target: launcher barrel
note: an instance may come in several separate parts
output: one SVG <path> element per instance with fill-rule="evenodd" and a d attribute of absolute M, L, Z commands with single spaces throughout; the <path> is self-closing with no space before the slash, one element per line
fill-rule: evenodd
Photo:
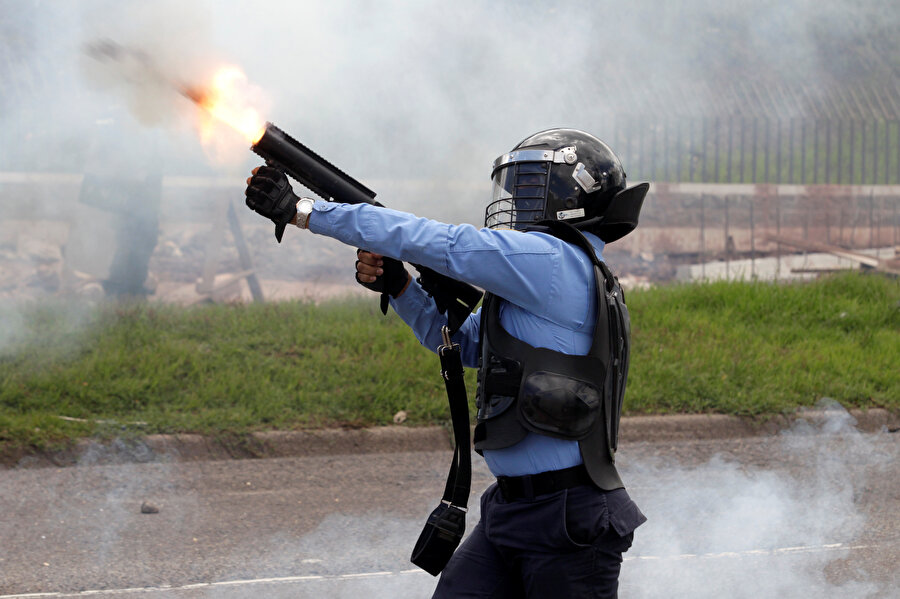
<path fill-rule="evenodd" d="M 263 136 L 251 147 L 252 151 L 262 157 L 269 166 L 281 170 L 326 200 L 350 204 L 366 203 L 381 206 L 374 198 L 377 194 L 271 123 L 267 123 Z M 433 297 L 440 313 L 447 313 L 449 332 L 455 333 L 480 301 L 482 294 L 478 289 L 422 266 L 413 264 L 420 274 L 419 281 L 425 291 Z M 281 234 L 276 227 L 276 237 L 280 242 Z M 386 302 L 381 309 L 386 310 Z"/>
<path fill-rule="evenodd" d="M 374 199 L 376 193 L 359 182 L 271 123 L 266 123 L 265 132 L 258 142 L 251 146 L 251 150 L 263 158 L 268 166 L 282 170 L 316 194 L 329 201 L 352 204 L 367 203 L 381 206 Z"/>

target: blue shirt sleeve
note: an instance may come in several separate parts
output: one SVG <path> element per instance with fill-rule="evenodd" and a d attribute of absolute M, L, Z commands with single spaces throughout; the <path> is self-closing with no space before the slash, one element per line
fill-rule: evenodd
<path fill-rule="evenodd" d="M 425 266 L 456 279 L 464 281 L 491 292 L 520 307 L 564 326 L 583 326 L 589 316 L 589 306 L 583 300 L 565 310 L 559 310 L 560 295 L 585 298 L 593 288 L 590 262 L 580 250 L 550 235 L 504 230 L 479 229 L 471 225 L 450 225 L 385 208 L 362 204 L 347 205 L 318 200 L 308 223 L 312 232 L 329 236 L 351 245 L 408 262 Z M 564 263 L 579 265 L 576 270 L 562 268 Z"/>

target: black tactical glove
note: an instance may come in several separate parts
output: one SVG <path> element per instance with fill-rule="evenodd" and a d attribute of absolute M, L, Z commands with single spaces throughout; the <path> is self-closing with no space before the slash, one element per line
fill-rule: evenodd
<path fill-rule="evenodd" d="M 405 289 L 409 279 L 409 275 L 402 262 L 398 260 L 385 256 L 381 257 L 383 274 L 376 277 L 375 281 L 371 282 L 364 282 L 359 279 L 359 275 L 358 268 L 355 275 L 356 281 L 367 288 L 382 294 L 380 305 L 383 314 L 386 314 L 389 302 L 388 297 L 396 297 Z M 357 257 L 365 250 L 357 249 Z M 356 260 L 357 267 L 361 260 Z"/>
<path fill-rule="evenodd" d="M 252 177 L 245 192 L 247 206 L 261 215 L 272 220 L 276 224 L 275 233 L 276 239 L 280 244 L 286 225 L 293 220 L 297 213 L 296 204 L 299 198 L 294 194 L 286 175 L 280 170 L 266 166 L 260 166 Z"/>

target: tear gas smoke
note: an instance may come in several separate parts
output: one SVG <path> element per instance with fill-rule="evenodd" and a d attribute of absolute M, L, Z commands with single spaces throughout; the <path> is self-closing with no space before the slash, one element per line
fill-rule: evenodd
<path fill-rule="evenodd" d="M 888 523 L 880 504 L 896 501 L 896 465 L 900 450 L 892 434 L 861 434 L 845 410 L 832 405 L 823 424 L 800 421 L 780 436 L 714 444 L 727 453 L 709 454 L 699 443 L 629 444 L 621 449 L 623 473 L 630 492 L 650 520 L 636 531 L 634 545 L 625 557 L 621 582 L 623 597 L 846 597 L 850 599 L 888 597 L 900 579 L 872 581 L 853 547 L 862 545 L 894 547 Z M 165 455 L 151 455 L 133 443 L 121 442 L 88 455 L 82 464 L 46 478 L 35 493 L 19 498 L 15 482 L 39 474 L 40 470 L 20 470 L 0 479 L 0 493 L 7 513 L 16 514 L 18 501 L 43 504 L 44 514 L 32 529 L 8 518 L 0 521 L 0 535 L 17 547 L 38 531 L 80 548 L 77 559 L 85 578 L 96 585 L 124 588 L 149 579 L 154 587 L 200 581 L 223 583 L 206 589 L 153 591 L 149 597 L 200 597 L 241 599 L 259 596 L 286 597 L 336 596 L 417 597 L 429 595 L 436 581 L 426 574 L 411 572 L 408 556 L 423 520 L 397 515 L 402 511 L 430 512 L 431 501 L 417 506 L 405 495 L 398 499 L 397 512 L 331 512 L 308 534 L 293 534 L 291 520 L 267 523 L 267 530 L 245 531 L 239 517 L 241 510 L 259 510 L 254 495 L 234 492 L 244 484 L 248 464 L 180 466 Z M 139 535 L 151 524 L 134 510 L 146 496 L 162 498 L 164 519 L 159 520 L 158 533 L 201 537 L 202 545 L 182 572 L 152 572 L 153 545 Z M 214 478 L 213 492 L 233 495 L 225 502 L 197 493 L 197 476 Z M 301 513 L 310 498 L 300 486 L 287 496 L 270 495 L 267 488 L 257 497 L 302 498 Z M 201 514 L 227 505 L 231 511 L 217 514 L 214 530 Z M 484 461 L 475 460 L 476 480 L 487 480 Z M 473 499 L 469 531 L 478 519 L 478 501 Z M 295 580 L 267 587 L 266 580 L 289 577 Z M 8 568 L 18 559 L 0 550 Z M 280 469 L 298 468 L 291 460 L 280 460 Z M 433 479 L 436 494 L 442 483 L 439 472 Z M 234 471 L 232 484 L 221 475 Z M 61 578 L 53 589 L 69 584 Z M 109 581 L 109 572 L 122 578 Z"/>
<path fill-rule="evenodd" d="M 154 165 L 166 176 L 232 177 L 240 197 L 243 175 L 256 161 L 241 138 L 233 138 L 234 162 L 205 153 L 196 133 L 197 109 L 152 77 L 112 74 L 83 55 L 83 45 L 97 40 L 118 39 L 151 58 L 168 80 L 199 80 L 223 63 L 238 64 L 272 101 L 265 115 L 376 189 L 390 206 L 449 221 L 480 223 L 492 160 L 527 134 L 546 127 L 575 126 L 607 138 L 619 115 L 643 106 L 655 109 L 673 86 L 696 81 L 701 92 L 688 99 L 694 112 L 717 100 L 711 91 L 748 77 L 775 82 L 802 77 L 814 97 L 819 85 L 853 81 L 860 71 L 848 47 L 865 39 L 867 28 L 896 29 L 900 14 L 891 2 L 764 1 L 752 4 L 719 2 L 548 4 L 540 2 L 476 3 L 220 1 L 117 2 L 96 0 L 74 3 L 0 0 L 0 50 L 8 60 L 0 62 L 0 173 L 15 173 L 0 182 L 0 251 L 13 252 L 30 240 L 91 239 L 98 247 L 84 249 L 87 263 L 112 242 L 94 228 L 102 214 L 78 203 L 80 175 L 93 169 L 144 174 Z M 872 596 L 881 589 L 870 583 L 831 584 L 824 571 L 841 554 L 745 555 L 740 552 L 853 541 L 864 522 L 856 497 L 863 485 L 861 462 L 882 473 L 898 457 L 884 448 L 883 436 L 867 437 L 841 425 L 827 435 L 805 435 L 802 426 L 771 442 L 787 463 L 794 456 L 798 470 L 776 472 L 723 458 L 693 465 L 642 456 L 638 446 L 623 449 L 627 482 L 651 521 L 639 530 L 623 571 L 623 595 L 638 597 Z M 286 547 L 283 564 L 243 564 L 239 573 L 290 567 L 296 553 L 328 555 L 340 566 L 348 548 L 333 532 L 366 525 L 344 516 L 326 520 L 311 537 L 279 540 Z M 373 518 L 389 531 L 410 531 L 399 550 L 385 547 L 389 540 L 365 531 L 361 550 L 390 556 L 382 567 L 401 571 L 420 521 L 398 522 L 386 516 Z M 97 565 L 129 550 L 112 509 L 103 528 L 75 540 L 97 556 Z M 167 219 L 207 222 L 213 206 L 180 192 L 163 196 L 162 211 Z M 426 577 L 401 588 L 373 579 L 367 596 L 423 596 L 433 584 Z M 112 113 L 124 126 L 117 149 L 92 157 L 92 144 Z M 23 334 L 16 310 L 6 310 L 0 321 L 0 348 Z M 147 482 L 144 469 L 122 469 L 118 486 L 128 491 Z M 51 494 L 42 499 L 65 520 L 78 518 L 78 508 Z M 36 270 L 41 260 L 28 254 L 26 266 Z M 724 552 L 739 554 L 732 559 L 701 556 Z M 887 76 L 898 76 L 892 64 L 882 64 Z"/>
<path fill-rule="evenodd" d="M 0 173 L 14 173 L 3 178 L 0 246 L 19 255 L 20 240 L 32 236 L 66 245 L 65 265 L 96 278 L 109 274 L 109 249 L 115 242 L 109 211 L 132 212 L 124 192 L 97 211 L 78 198 L 81 174 L 119 175 L 140 185 L 142 172 L 158 171 L 165 177 L 160 202 L 161 226 L 208 220 L 226 197 L 240 201 L 244 175 L 256 162 L 243 138 L 221 127 L 209 128 L 215 138 L 203 145 L 196 131 L 202 114 L 171 89 L 171 82 L 205 82 L 221 65 L 238 65 L 257 89 L 247 99 L 262 114 L 377 191 L 389 206 L 448 221 L 480 223 L 488 194 L 490 161 L 528 134 L 546 127 L 575 126 L 610 139 L 622 115 L 697 114 L 722 102 L 740 79 L 771 83 L 802 81 L 811 102 L 825 85 L 848 84 L 871 70 L 896 78 L 891 40 L 865 51 L 845 52 L 841 48 L 864 48 L 867 37 L 896 28 L 900 16 L 887 0 L 860 3 L 770 0 L 752 5 L 695 0 L 671 5 L 656 2 L 594 3 L 589 7 L 525 2 L 490 3 L 332 2 L 327 4 L 265 0 L 256 3 L 191 1 L 42 3 L 38 0 L 0 0 L 3 9 L 0 73 Z M 234 183 L 217 194 L 172 184 L 180 176 L 216 177 Z M 113 64 L 92 59 L 83 49 L 110 39 L 130 49 Z M 261 269 L 270 264 L 269 245 L 260 245 Z M 335 243 L 315 240 L 305 254 Z M 151 218 L 143 231 L 149 239 L 157 230 Z M 300 240 L 289 240 L 286 253 L 298 250 Z M 672 89 L 688 89 L 691 93 L 672 95 Z"/>
<path fill-rule="evenodd" d="M 623 594 L 634 597 L 806 597 L 817 596 L 868 597 L 881 596 L 889 587 L 865 581 L 865 574 L 839 584 L 829 577 L 829 570 L 848 553 L 826 549 L 833 544 L 852 545 L 873 522 L 867 521 L 861 505 L 868 479 L 892 476 L 898 450 L 889 435 L 863 435 L 856 430 L 853 418 L 834 401 L 824 400 L 818 406 L 826 410 L 827 418 L 820 427 L 801 420 L 770 442 L 765 461 L 776 455 L 781 467 L 747 465 L 748 456 L 715 456 L 708 463 L 692 466 L 658 458 L 633 462 L 629 477 L 633 496 L 651 520 L 636 535 L 636 543 L 623 568 Z"/>
<path fill-rule="evenodd" d="M 387 205 L 445 221 L 480 223 L 488 194 L 490 161 L 528 134 L 546 127 L 575 126 L 607 139 L 639 134 L 617 131 L 623 116 L 648 114 L 648 126 L 660 115 L 701 114 L 728 101 L 736 85 L 747 80 L 773 85 L 801 81 L 811 104 L 828 85 L 852 85 L 862 76 L 897 77 L 895 30 L 900 17 L 889 0 L 759 2 L 752 5 L 696 0 L 676 4 L 598 2 L 589 7 L 527 2 L 442 4 L 437 2 L 282 2 L 192 1 L 43 3 L 38 0 L 2 0 L 0 123 L 0 249 L 17 255 L 25 269 L 39 264 L 18 249 L 24 238 L 65 245 L 65 267 L 101 279 L 109 274 L 109 248 L 116 243 L 110 212 L 131 213 L 126 193 L 108 199 L 102 210 L 82 201 L 79 183 L 82 174 L 118 175 L 140 185 L 146 171 L 159 171 L 164 178 L 159 210 L 163 235 L 159 248 L 172 241 L 174 223 L 207 223 L 226 198 L 240 201 L 245 173 L 257 163 L 243 138 L 222 127 L 206 128 L 214 136 L 204 145 L 196 132 L 203 114 L 171 89 L 171 82 L 205 82 L 222 65 L 238 65 L 254 86 L 246 100 L 262 114 L 377 191 Z M 130 49 L 113 64 L 92 59 L 83 49 L 110 39 Z M 342 256 L 333 241 L 290 239 L 283 255 L 303 248 L 308 256 L 325 247 Z M 219 178 L 219 187 L 193 187 L 173 182 L 183 176 Z M 45 289 L 65 287 L 72 282 L 46 267 Z M 259 235 L 260 269 L 275 261 Z M 148 239 L 158 231 L 151 218 L 142 232 Z M 782 119 L 803 107 L 785 104 Z M 643 177 L 626 166 L 633 181 Z"/>
<path fill-rule="evenodd" d="M 42 115 L 58 116 L 53 124 L 75 153 L 94 112 L 106 103 L 125 102 L 139 121 L 183 133 L 194 118 L 160 82 L 165 78 L 189 81 L 225 63 L 240 65 L 252 81 L 272 96 L 269 118 L 367 179 L 452 179 L 487 184 L 490 160 L 530 132 L 550 126 L 577 126 L 608 138 L 618 115 L 646 107 L 674 112 L 687 108 L 660 101 L 671 88 L 696 81 L 696 95 L 688 98 L 693 114 L 719 99 L 715 91 L 747 77 L 775 83 L 803 78 L 812 97 L 819 86 L 859 77 L 858 54 L 840 51 L 841 44 L 855 44 L 873 30 L 895 27 L 900 17 L 886 0 L 858 3 L 799 0 L 746 4 L 694 0 L 676 5 L 594 3 L 590 8 L 529 2 L 480 3 L 338 2 L 326 5 L 265 0 L 251 5 L 238 2 L 116 2 L 93 0 L 72 5 L 32 6 L 20 0 L 4 24 L 15 32 L 8 45 L 23 58 L 9 66 L 14 82 L 51 67 L 47 85 L 31 96 L 16 93 L 4 111 L 4 131 L 28 129 Z M 137 49 L 133 63 L 150 58 L 164 77 L 148 77 L 139 69 L 112 73 L 85 60 L 81 50 L 85 43 L 112 38 Z M 168 149 L 173 168 L 209 173 L 210 165 L 187 143 Z M 483 195 L 471 191 L 452 209 L 454 219 L 479 221 Z M 16 167 L 64 162 L 61 150 L 47 154 L 15 158 Z M 866 55 L 890 74 L 890 48 Z M 406 197 L 407 207 L 438 208 L 420 197 Z"/>

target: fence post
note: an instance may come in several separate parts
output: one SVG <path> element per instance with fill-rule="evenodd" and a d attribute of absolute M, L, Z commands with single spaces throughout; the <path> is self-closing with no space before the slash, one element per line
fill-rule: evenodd
<path fill-rule="evenodd" d="M 720 182 L 720 134 L 719 136 L 720 124 L 719 117 L 714 118 L 714 129 L 713 133 L 714 141 L 714 167 L 715 171 L 714 180 L 716 183 Z"/>
<path fill-rule="evenodd" d="M 860 184 L 864 184 L 867 182 L 866 175 L 867 175 L 866 168 L 867 160 L 866 162 L 867 143 L 866 145 L 867 137 L 867 124 L 865 120 L 862 120 L 861 125 L 861 150 L 860 155 L 861 161 L 860 172 L 860 176 L 859 180 Z"/>
<path fill-rule="evenodd" d="M 731 183 L 733 182 L 732 177 L 733 149 L 733 129 L 734 119 L 730 118 L 728 122 L 728 146 L 726 155 L 727 157 L 726 182 Z"/>
<path fill-rule="evenodd" d="M 724 198 L 724 229 L 725 255 L 726 267 L 725 271 L 726 275 L 726 280 L 730 280 L 730 262 L 731 252 L 733 244 L 733 240 L 730 239 L 729 232 L 729 199 L 726 194 Z"/>
<path fill-rule="evenodd" d="M 750 234 L 751 256 L 751 279 L 756 280 L 755 265 L 755 230 L 754 207 L 756 196 L 754 195 L 750 197 L 749 207 L 750 215 Z"/>
<path fill-rule="evenodd" d="M 813 119 L 813 172 L 812 183 L 818 183 L 819 151 L 819 124 L 818 119 Z"/>
<path fill-rule="evenodd" d="M 782 183 L 782 148 L 781 127 L 781 123 L 780 119 L 776 118 L 776 127 L 775 131 L 776 137 L 776 183 Z"/>
<path fill-rule="evenodd" d="M 788 168 L 787 183 L 794 183 L 794 142 L 795 120 L 793 117 L 789 119 L 788 144 Z"/>
<path fill-rule="evenodd" d="M 708 182 L 707 173 L 707 153 L 706 149 L 707 145 L 707 121 L 704 117 L 701 122 L 702 126 L 701 135 L 701 142 L 703 145 L 701 173 L 701 182 Z"/>
<path fill-rule="evenodd" d="M 701 270 L 701 279 L 705 281 L 705 265 L 706 261 L 705 242 L 705 193 L 700 195 L 701 203 L 700 226 L 700 248 Z"/>
<path fill-rule="evenodd" d="M 876 118 L 873 122 L 873 163 L 873 167 L 872 184 L 874 185 L 878 183 L 879 148 L 878 127 L 878 121 Z"/>
<path fill-rule="evenodd" d="M 851 120 L 849 124 L 850 126 L 850 137 L 849 141 L 850 145 L 849 152 L 850 159 L 849 160 L 849 184 L 853 185 L 855 181 L 855 162 L 854 157 L 855 135 L 855 121 Z M 838 155 L 839 162 L 842 158 L 842 147 L 841 145 L 842 141 L 840 136 L 841 124 L 839 121 Z"/>
<path fill-rule="evenodd" d="M 781 209 L 779 197 L 776 190 L 775 198 L 776 200 L 776 235 L 780 240 L 781 230 Z M 777 243 L 777 250 L 776 252 L 777 256 L 775 280 L 777 281 L 780 277 L 781 269 L 781 256 L 782 246 L 779 240 Z"/>
<path fill-rule="evenodd" d="M 844 140 L 844 121 L 838 121 L 838 170 L 837 183 L 839 184 L 844 182 L 844 152 L 843 148 Z M 850 183 L 853 183 L 853 143 L 851 140 L 850 145 Z M 850 125 L 850 139 L 853 140 L 853 122 Z"/>
<path fill-rule="evenodd" d="M 688 123 L 688 143 L 690 146 L 690 154 L 688 157 L 688 179 L 692 184 L 694 181 L 694 169 L 697 165 L 697 160 L 694 159 L 695 154 L 694 133 L 694 119 L 691 119 Z"/>
<path fill-rule="evenodd" d="M 755 116 L 752 120 L 753 125 L 752 138 L 752 142 L 753 152 L 751 161 L 752 165 L 752 171 L 751 182 L 756 183 L 758 180 L 757 165 L 759 149 L 758 144 L 758 120 Z"/>
<path fill-rule="evenodd" d="M 800 123 L 800 183 L 805 184 L 807 179 L 806 172 L 806 136 L 807 122 L 804 118 Z"/>
<path fill-rule="evenodd" d="M 875 225 L 874 220 L 874 187 L 870 190 L 869 201 L 869 231 L 870 231 L 868 248 L 872 248 L 875 247 L 874 240 L 874 229 Z"/>
<path fill-rule="evenodd" d="M 740 119 L 740 146 L 739 157 L 740 179 L 740 183 L 745 183 L 745 150 L 746 152 L 745 138 L 746 122 L 743 116 Z"/>

